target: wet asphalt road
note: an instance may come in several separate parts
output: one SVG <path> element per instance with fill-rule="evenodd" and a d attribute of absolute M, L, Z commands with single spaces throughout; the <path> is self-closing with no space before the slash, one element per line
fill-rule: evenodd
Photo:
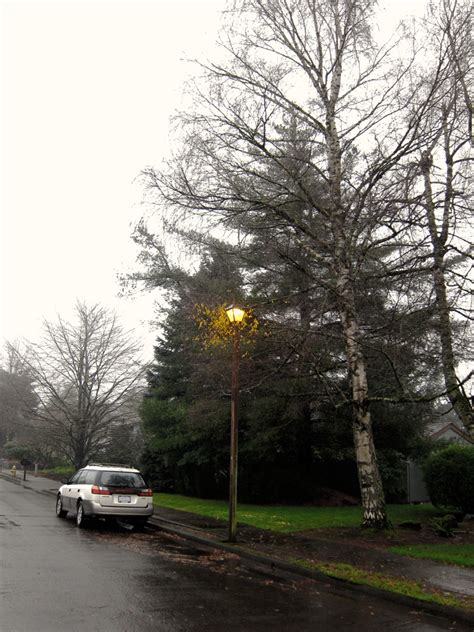
<path fill-rule="evenodd" d="M 275 578 L 269 571 L 243 568 L 237 557 L 155 532 L 135 533 L 120 527 L 109 528 L 102 525 L 83 531 L 76 528 L 72 519 L 60 520 L 54 515 L 54 498 L 33 492 L 0 479 L 0 632 L 112 631 L 116 632 L 153 631 L 187 632 L 200 631 L 281 631 L 288 632 L 361 630 L 366 631 L 394 630 L 407 631 L 471 630 L 471 626 L 416 612 L 406 607 L 350 591 L 336 591 L 329 586 L 303 579 Z"/>

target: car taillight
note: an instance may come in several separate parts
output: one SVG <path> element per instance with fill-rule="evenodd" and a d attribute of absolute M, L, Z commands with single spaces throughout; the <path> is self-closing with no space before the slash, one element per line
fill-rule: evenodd
<path fill-rule="evenodd" d="M 138 493 L 139 496 L 151 497 L 153 496 L 153 492 L 152 489 L 143 489 L 145 490 L 140 490 Z"/>
<path fill-rule="evenodd" d="M 91 493 L 94 494 L 106 495 L 110 495 L 113 493 L 108 489 L 100 486 L 94 485 L 93 485 L 91 489 Z"/>

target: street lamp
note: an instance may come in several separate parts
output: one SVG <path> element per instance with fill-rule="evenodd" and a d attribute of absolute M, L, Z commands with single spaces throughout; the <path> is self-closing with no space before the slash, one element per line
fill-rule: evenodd
<path fill-rule="evenodd" d="M 229 485 L 229 542 L 236 542 L 236 537 L 237 486 L 238 438 L 238 407 L 239 385 L 240 345 L 240 330 L 239 326 L 245 315 L 245 311 L 235 305 L 231 305 L 226 310 L 226 314 L 233 327 L 233 346 L 232 369 L 231 396 L 231 423 Z"/>

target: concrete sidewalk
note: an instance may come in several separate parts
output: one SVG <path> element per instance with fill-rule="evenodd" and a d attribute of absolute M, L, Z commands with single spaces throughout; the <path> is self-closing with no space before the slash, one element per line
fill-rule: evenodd
<path fill-rule="evenodd" d="M 35 477 L 32 472 L 27 472 L 26 480 L 23 480 L 23 470 L 18 470 L 15 478 L 12 476 L 9 470 L 2 469 L 4 470 L 0 470 L 0 477 L 1 477 L 15 484 L 21 485 L 28 489 L 31 489 L 38 492 L 55 495 L 61 484 L 60 482 L 50 479 L 42 477 Z"/>
<path fill-rule="evenodd" d="M 419 560 L 394 554 L 379 548 L 369 547 L 349 541 L 323 539 L 312 533 L 278 534 L 238 524 L 238 544 L 227 544 L 227 523 L 218 520 L 172 509 L 157 507 L 150 523 L 154 527 L 178 536 L 232 552 L 254 563 L 265 564 L 276 570 L 295 573 L 319 580 L 341 584 L 341 580 L 331 578 L 319 571 L 307 570 L 294 563 L 298 559 L 320 563 L 349 564 L 354 567 L 364 569 L 368 563 L 375 572 L 394 579 L 417 581 L 427 592 L 435 591 L 442 594 L 455 596 L 470 605 L 470 609 L 461 610 L 421 601 L 395 593 L 353 584 L 349 582 L 342 582 L 353 589 L 380 595 L 392 600 L 408 603 L 415 607 L 474 623 L 474 570 L 451 565 L 441 564 L 428 560 Z M 0 476 L 8 481 L 43 494 L 55 495 L 61 483 L 44 477 L 35 477 L 28 472 L 27 480 L 23 482 L 23 472 L 15 479 L 4 469 Z"/>

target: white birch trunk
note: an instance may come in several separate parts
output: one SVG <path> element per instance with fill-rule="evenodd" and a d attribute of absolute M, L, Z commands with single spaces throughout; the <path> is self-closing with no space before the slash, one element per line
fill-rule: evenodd
<path fill-rule="evenodd" d="M 438 230 L 430 174 L 432 159 L 430 153 L 424 151 L 420 165 L 424 181 L 425 206 L 428 222 L 433 260 L 432 275 L 436 299 L 437 327 L 441 350 L 441 360 L 447 395 L 455 412 L 470 436 L 474 439 L 474 411 L 467 396 L 460 385 L 456 372 L 456 362 L 453 347 L 453 340 L 448 297 L 444 272 L 445 264 L 444 257 L 445 247 L 448 231 L 448 220 L 447 210 L 445 210 L 441 230 Z M 452 187 L 452 164 L 447 154 L 446 194 L 447 198 L 446 209 L 448 209 Z"/>
<path fill-rule="evenodd" d="M 372 431 L 371 415 L 369 410 L 366 362 L 360 343 L 360 332 L 355 311 L 353 294 L 348 270 L 341 270 L 339 274 L 338 285 L 343 330 L 352 390 L 353 412 L 353 436 L 363 511 L 363 526 L 381 528 L 388 526 L 383 487 L 378 466 Z"/>
<path fill-rule="evenodd" d="M 333 230 L 335 241 L 334 262 L 338 300 L 352 391 L 353 415 L 353 436 L 363 511 L 363 527 L 385 528 L 388 524 L 385 507 L 385 499 L 373 441 L 371 417 L 369 409 L 366 361 L 360 342 L 360 329 L 356 313 L 353 282 L 350 267 L 351 254 L 348 250 L 349 236 L 345 233 L 349 229 L 346 214 L 342 200 L 341 152 L 335 114 L 342 73 L 341 61 L 335 68 L 329 99 L 326 106 L 326 147 L 328 167 Z"/>

